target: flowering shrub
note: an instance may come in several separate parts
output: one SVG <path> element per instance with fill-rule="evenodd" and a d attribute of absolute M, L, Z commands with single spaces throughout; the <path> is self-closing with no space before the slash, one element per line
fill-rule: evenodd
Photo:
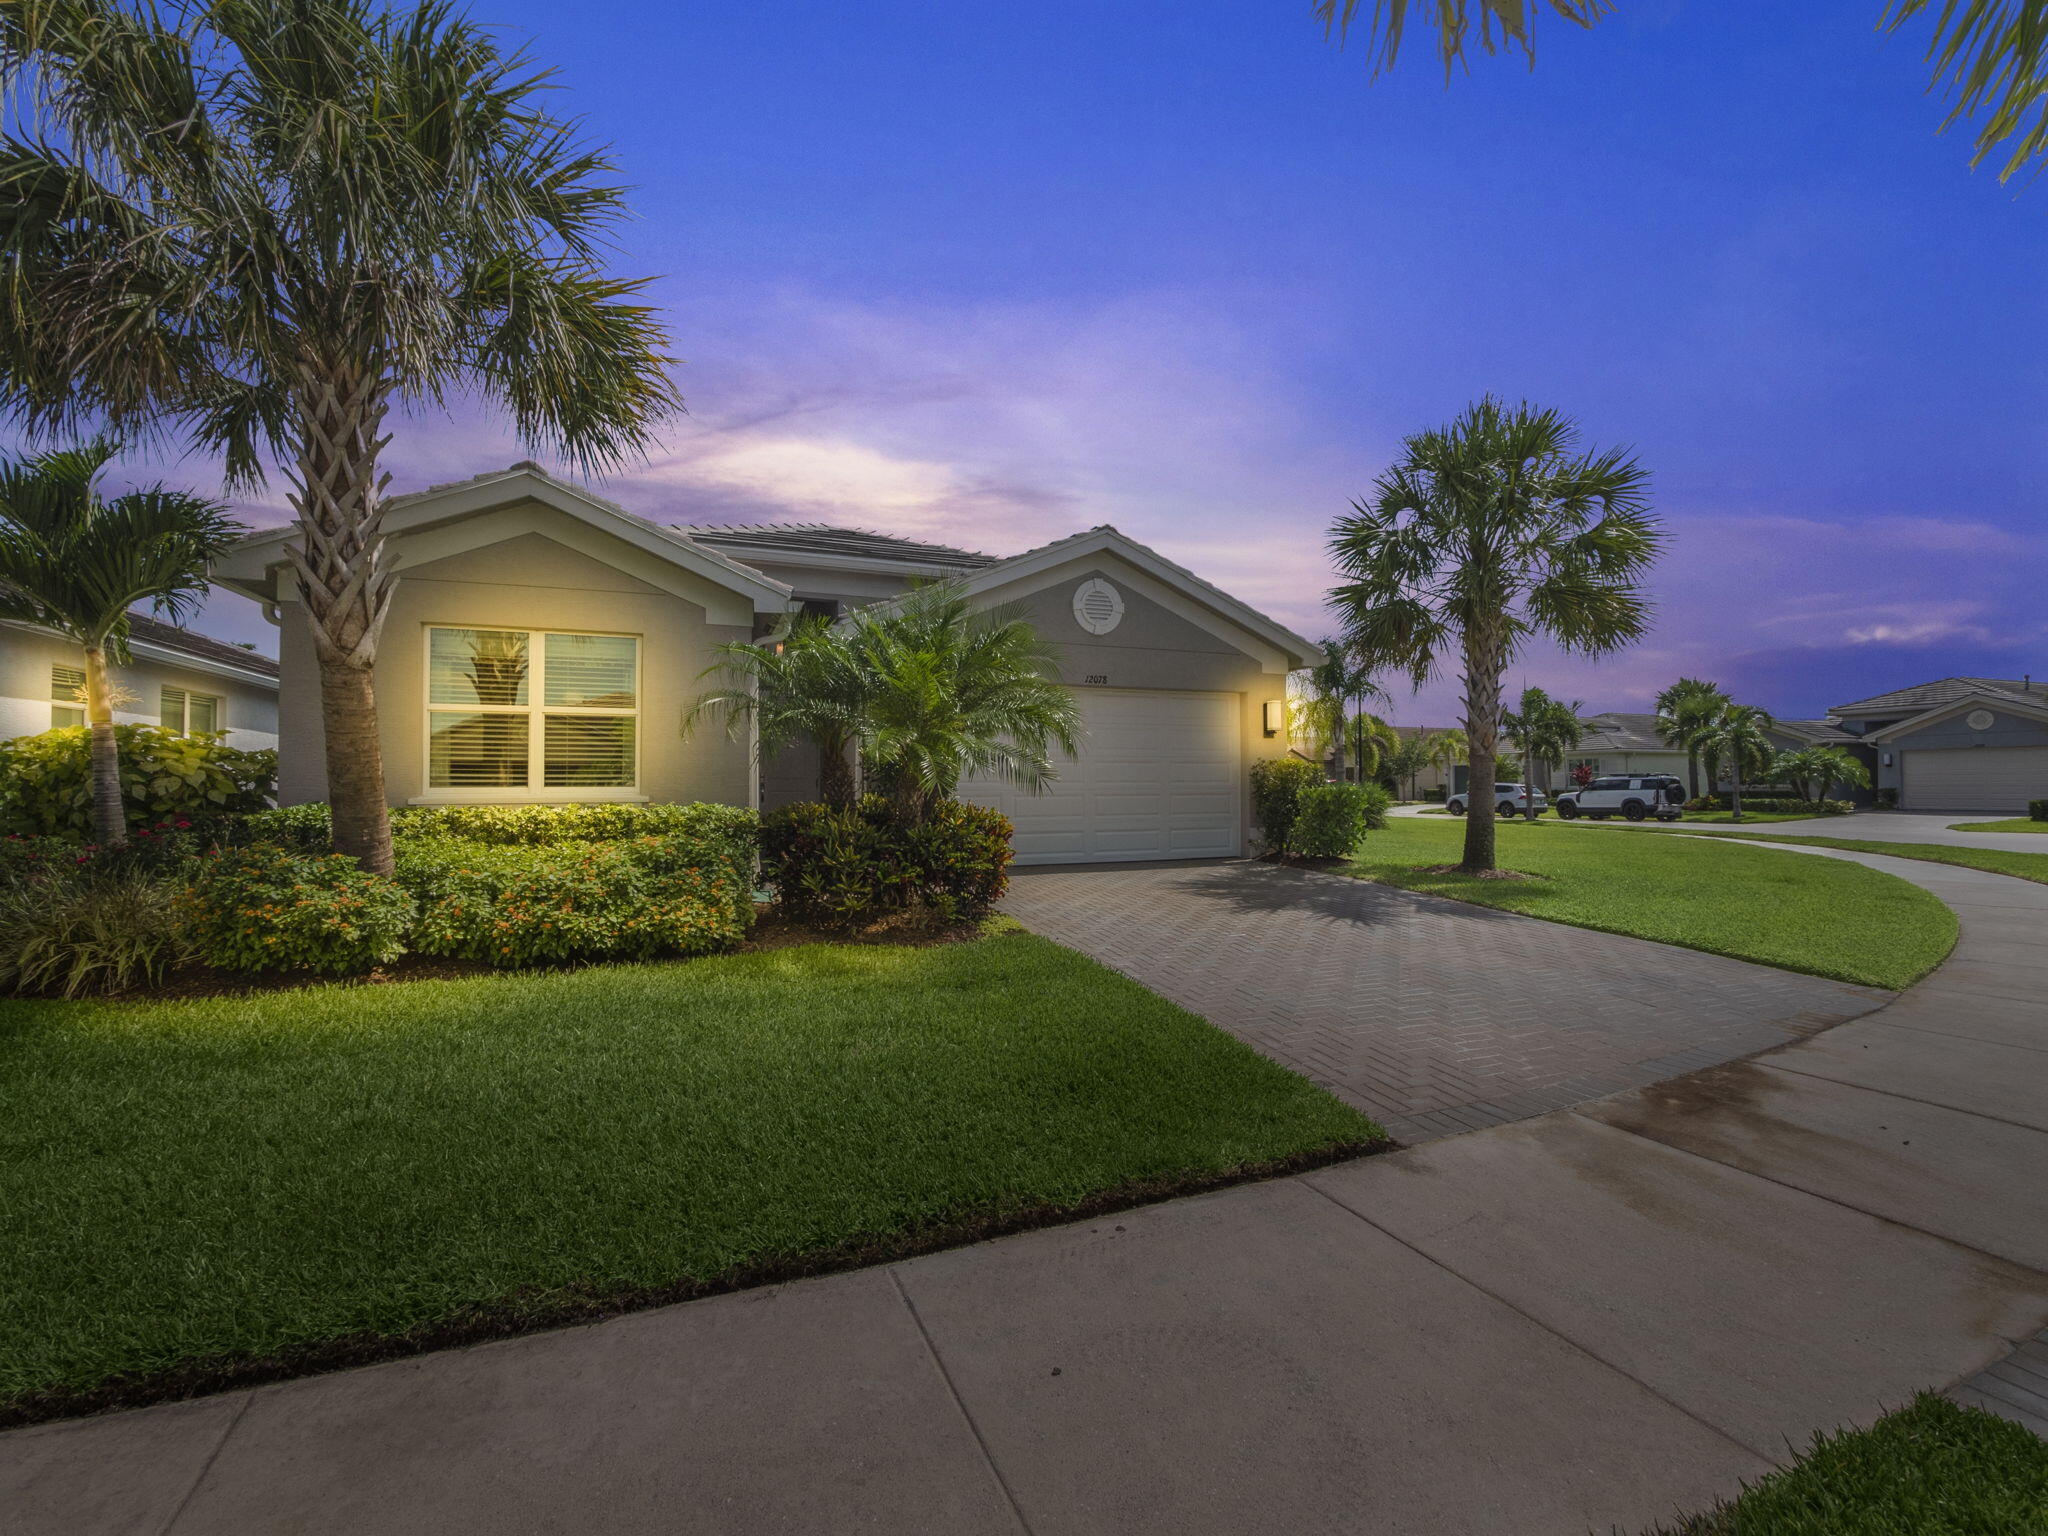
<path fill-rule="evenodd" d="M 808 803 L 782 807 L 763 818 L 761 836 L 764 876 L 776 887 L 783 910 L 792 918 L 826 927 L 858 928 L 895 914 L 917 911 L 947 924 L 983 916 L 1006 890 L 1012 828 L 1006 817 L 985 808 L 947 800 L 934 804 L 924 822 L 914 827 L 900 822 L 887 800 L 870 795 L 851 808 Z"/>
<path fill-rule="evenodd" d="M 752 916 L 751 848 L 745 861 L 695 838 L 654 836 L 546 845 L 496 844 L 445 837 L 406 837 L 397 846 L 397 878 L 417 897 L 421 909 L 412 944 L 419 952 L 481 961 L 504 967 L 698 954 L 728 948 L 744 937 Z"/>
<path fill-rule="evenodd" d="M 196 820 L 228 813 L 254 811 L 266 805 L 276 782 L 276 753 L 229 748 L 219 733 L 183 735 L 145 724 L 115 726 L 124 803 L 130 830 L 176 819 Z M 86 837 L 90 829 L 89 731 L 83 727 L 66 727 L 0 742 L 0 833 Z"/>
<path fill-rule="evenodd" d="M 277 970 L 301 970 L 327 974 L 355 974 L 404 954 L 406 933 L 417 911 L 413 897 L 394 880 L 363 871 L 352 858 L 339 855 L 314 856 L 268 843 L 212 852 L 201 858 L 192 888 L 190 932 L 200 958 L 218 968 L 249 973 Z"/>
<path fill-rule="evenodd" d="M 1389 797 L 1381 785 L 1319 784 L 1308 787 L 1298 795 L 1288 851 L 1308 858 L 1343 858 L 1353 853 L 1369 831 L 1385 827 Z"/>
<path fill-rule="evenodd" d="M 1571 782 L 1575 788 L 1582 790 L 1592 783 L 1597 774 L 1593 765 L 1588 763 L 1579 763 L 1572 768 L 1570 774 Z"/>

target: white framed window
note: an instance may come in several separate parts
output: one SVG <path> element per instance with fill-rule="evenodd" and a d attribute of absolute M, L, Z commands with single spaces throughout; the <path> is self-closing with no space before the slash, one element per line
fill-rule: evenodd
<path fill-rule="evenodd" d="M 223 702 L 219 697 L 166 685 L 161 688 L 160 719 L 163 727 L 181 734 L 212 732 L 222 728 Z"/>
<path fill-rule="evenodd" d="M 83 690 L 86 684 L 86 674 L 83 668 L 57 664 L 51 668 L 51 728 L 78 727 L 87 724 Z"/>
<path fill-rule="evenodd" d="M 639 639 L 630 635 L 429 625 L 426 634 L 426 790 L 430 799 L 619 799 L 638 787 L 638 715 L 641 689 Z"/>

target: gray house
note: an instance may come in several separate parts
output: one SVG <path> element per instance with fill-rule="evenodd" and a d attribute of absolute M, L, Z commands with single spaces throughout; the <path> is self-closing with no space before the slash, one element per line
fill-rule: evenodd
<path fill-rule="evenodd" d="M 2018 680 L 1962 677 L 1945 678 L 1832 708 L 1830 721 L 1874 757 L 1876 786 L 1896 792 L 1900 809 L 2022 813 L 2031 799 L 2048 798 L 2048 686 L 2034 684 L 2030 676 Z"/>
<path fill-rule="evenodd" d="M 817 794 L 816 758 L 797 753 L 762 764 L 751 740 L 730 738 L 714 724 L 685 734 L 681 723 L 720 642 L 762 635 L 792 609 L 831 615 L 901 594 L 918 580 L 956 579 L 975 604 L 1014 607 L 1059 648 L 1063 680 L 1077 692 L 1087 736 L 1048 794 L 1032 797 L 999 780 L 967 782 L 960 791 L 1011 816 L 1020 863 L 1214 857 L 1245 852 L 1250 832 L 1249 764 L 1288 750 L 1284 704 L 1288 672 L 1321 659 L 1312 643 L 1111 527 L 1095 527 L 1009 559 L 903 538 L 810 525 L 725 527 L 648 521 L 527 463 L 389 502 L 384 525 L 398 580 L 376 670 L 387 791 L 395 804 L 712 800 L 767 807 Z M 285 804 L 326 798 L 316 666 L 278 528 L 243 541 L 218 564 L 214 579 L 261 602 L 279 623 L 283 689 L 279 796 Z"/>
<path fill-rule="evenodd" d="M 131 664 L 109 667 L 116 694 L 115 723 L 160 725 L 179 732 L 225 731 L 227 744 L 247 751 L 277 746 L 278 672 L 277 662 L 252 650 L 133 612 L 129 614 Z M 77 691 L 84 685 L 84 661 L 77 644 L 31 624 L 0 621 L 0 738 L 39 734 L 55 727 L 83 725 L 86 717 Z"/>

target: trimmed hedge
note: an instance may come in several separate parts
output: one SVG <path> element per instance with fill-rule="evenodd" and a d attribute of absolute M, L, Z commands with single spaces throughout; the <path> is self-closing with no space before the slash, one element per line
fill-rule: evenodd
<path fill-rule="evenodd" d="M 276 784 L 276 754 L 272 751 L 245 751 L 227 746 L 221 733 L 181 734 L 150 725 L 115 725 L 124 808 L 130 830 L 179 819 L 194 820 L 257 810 L 267 805 Z M 83 838 L 90 836 L 90 730 L 85 727 L 66 727 L 0 742 L 0 833 Z"/>
<path fill-rule="evenodd" d="M 1303 790 L 1298 797 L 1288 852 L 1311 858 L 1345 858 L 1354 853 L 1369 831 L 1385 827 L 1390 795 L 1378 784 L 1319 784 Z"/>
<path fill-rule="evenodd" d="M 405 936 L 417 912 L 413 898 L 394 880 L 361 870 L 354 859 L 340 855 L 314 856 L 270 843 L 217 851 L 202 856 L 191 889 L 190 934 L 200 959 L 219 968 L 239 972 L 306 971 L 318 974 L 355 974 L 404 954 Z"/>
<path fill-rule="evenodd" d="M 1770 813 L 1807 813 L 1817 816 L 1851 815 L 1855 809 L 1853 802 L 1838 800 L 1812 802 L 1783 797 L 1754 797 L 1744 793 L 1741 804 L 1745 812 Z M 1689 806 L 1715 811 L 1725 811 L 1731 809 L 1728 795 L 1714 794 L 1696 802 L 1690 802 Z"/>
<path fill-rule="evenodd" d="M 870 795 L 849 808 L 808 802 L 779 808 L 762 819 L 761 840 L 764 875 L 775 887 L 784 914 L 826 928 L 857 929 L 894 915 L 917 913 L 947 924 L 983 917 L 1007 889 L 1007 871 L 1012 857 L 1010 821 L 995 810 L 954 801 L 937 801 L 922 824 L 906 825 L 885 798 Z"/>
<path fill-rule="evenodd" d="M 396 842 L 397 878 L 416 898 L 421 908 L 411 945 L 418 952 L 511 967 L 693 955 L 730 948 L 745 937 L 752 918 L 752 857 L 736 858 L 713 839 L 670 836 L 536 845 L 408 836 Z"/>
<path fill-rule="evenodd" d="M 465 805 L 400 807 L 390 813 L 394 837 L 440 837 L 491 845 L 544 845 L 566 842 L 586 843 L 653 836 L 684 836 L 719 843 L 733 856 L 751 856 L 759 824 L 752 810 L 714 803 L 670 804 L 581 803 L 557 805 Z M 325 848 L 331 840 L 331 818 L 327 804 L 316 802 L 262 810 L 240 818 L 249 838 Z"/>

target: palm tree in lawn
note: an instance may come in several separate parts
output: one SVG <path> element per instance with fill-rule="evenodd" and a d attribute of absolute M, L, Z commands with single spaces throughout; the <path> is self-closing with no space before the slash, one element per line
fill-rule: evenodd
<path fill-rule="evenodd" d="M 1576 426 L 1556 411 L 1503 403 L 1488 396 L 1450 425 L 1408 437 L 1401 458 L 1331 531 L 1330 550 L 1344 581 L 1330 593 L 1360 659 L 1376 668 L 1404 668 L 1420 685 L 1454 649 L 1461 659 L 1471 782 L 1491 785 L 1496 769 L 1503 674 L 1525 639 L 1544 635 L 1568 652 L 1595 655 L 1619 650 L 1644 635 L 1650 609 L 1639 584 L 1658 551 L 1661 534 L 1646 501 L 1648 475 L 1624 450 L 1582 451 Z M 1466 823 L 1462 871 L 1483 872 L 1495 867 L 1493 806 L 1488 796 L 1474 798 Z"/>
<path fill-rule="evenodd" d="M 1774 723 L 1772 717 L 1759 707 L 1728 703 L 1692 738 L 1703 758 L 1716 770 L 1726 764 L 1731 782 L 1730 808 L 1732 821 L 1742 821 L 1741 794 L 1745 775 L 1763 770 L 1773 758 L 1773 745 L 1768 734 Z"/>
<path fill-rule="evenodd" d="M 1878 29 L 1894 33 L 1924 14 L 1933 13 L 1935 26 L 1924 56 L 1932 69 L 1928 90 L 1946 94 L 1950 109 L 1942 128 L 1968 118 L 1979 119 L 1973 164 L 1982 162 L 2002 143 L 2013 143 L 1999 177 L 2005 180 L 2048 151 L 2048 31 L 2036 0 L 1889 0 L 1881 6 L 1873 1 Z M 1372 0 L 1369 45 L 1376 73 L 1394 66 L 1412 7 L 1436 30 L 1437 51 L 1448 81 L 1475 34 L 1483 52 L 1520 53 L 1533 68 L 1536 17 L 1544 11 L 1584 28 L 1618 8 L 1611 0 L 1515 0 Z M 1365 6 L 1364 0 L 1317 0 L 1312 10 L 1329 36 L 1342 39 Z"/>
<path fill-rule="evenodd" d="M 1699 798 L 1699 755 L 1697 747 L 1689 743 L 1699 728 L 1712 721 L 1731 700 L 1718 686 L 1705 680 L 1681 677 L 1678 681 L 1662 690 L 1655 699 L 1656 733 L 1666 745 L 1687 750 L 1688 759 L 1688 788 L 1690 798 Z"/>
<path fill-rule="evenodd" d="M 1560 761 L 1583 740 L 1584 728 L 1578 713 L 1584 706 L 1581 701 L 1566 702 L 1552 699 L 1542 688 L 1531 687 L 1524 690 L 1517 710 L 1502 715 L 1503 733 L 1512 738 L 1523 755 L 1524 783 L 1533 789 L 1538 783 L 1537 765 L 1549 768 Z M 1534 822 L 1538 814 L 1533 792 L 1527 796 L 1524 812 L 1525 819 Z"/>
<path fill-rule="evenodd" d="M 803 742 L 815 743 L 820 755 L 819 797 L 828 805 L 851 805 L 857 794 L 851 759 L 867 715 L 871 681 L 851 643 L 853 630 L 818 615 L 792 617 L 762 641 L 725 643 L 715 649 L 719 659 L 703 676 L 717 678 L 717 685 L 694 701 L 684 720 L 686 735 L 707 712 L 723 714 L 729 734 L 737 738 L 751 730 L 757 753 L 764 758 Z"/>
<path fill-rule="evenodd" d="M 865 678 L 867 692 L 858 736 L 863 764 L 910 824 L 923 822 L 933 802 L 951 797 L 964 776 L 991 773 L 1034 793 L 1042 792 L 1056 778 L 1052 750 L 1075 754 L 1082 728 L 1075 695 L 1059 681 L 1056 655 L 1028 624 L 1010 610 L 974 611 L 955 583 L 917 588 L 898 602 L 854 615 L 846 642 Z"/>
<path fill-rule="evenodd" d="M 191 614 L 206 597 L 208 565 L 247 530 L 219 505 L 200 497 L 155 486 L 104 499 L 98 492 L 101 473 L 116 451 L 102 441 L 86 447 L 0 461 L 0 616 L 54 630 L 82 648 L 86 678 L 84 706 L 90 732 L 91 826 L 96 842 L 113 847 L 126 841 L 126 824 L 107 664 L 127 661 L 128 610 L 144 602 L 173 623 Z"/>
<path fill-rule="evenodd" d="M 18 0 L 0 9 L 0 73 L 18 118 L 0 143 L 0 387 L 31 432 L 66 431 L 86 422 L 178 433 L 224 458 L 231 485 L 253 485 L 269 456 L 286 466 L 299 539 L 288 551 L 317 656 L 335 847 L 384 872 L 391 857 L 372 672 L 395 579 L 382 542 L 384 424 L 392 406 L 436 406 L 455 391 L 505 406 L 520 432 L 588 468 L 613 464 L 642 449 L 654 422 L 677 406 L 653 313 L 598 267 L 599 242 L 623 210 L 609 161 L 540 104 L 549 77 L 439 0 L 390 9 L 374 0 L 254 0 L 153 9 L 104 0 Z"/>

